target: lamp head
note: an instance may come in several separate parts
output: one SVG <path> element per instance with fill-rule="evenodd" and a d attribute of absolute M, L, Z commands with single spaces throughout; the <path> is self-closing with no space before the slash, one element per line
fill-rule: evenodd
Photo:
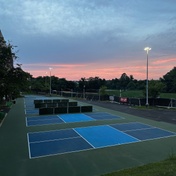
<path fill-rule="evenodd" d="M 147 55 L 148 53 L 151 49 L 150 47 L 145 47 L 144 50 L 147 51 Z"/>

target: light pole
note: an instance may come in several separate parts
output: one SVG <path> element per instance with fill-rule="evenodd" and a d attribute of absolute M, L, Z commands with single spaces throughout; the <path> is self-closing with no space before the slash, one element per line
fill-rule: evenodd
<path fill-rule="evenodd" d="M 151 49 L 150 47 L 145 47 L 144 49 L 147 53 L 147 63 L 146 76 L 146 107 L 150 106 L 149 105 L 148 100 L 148 54 Z"/>
<path fill-rule="evenodd" d="M 85 84 L 83 87 L 83 99 L 85 99 Z"/>
<path fill-rule="evenodd" d="M 45 82 L 45 87 L 47 91 L 47 73 L 46 71 Z"/>
<path fill-rule="evenodd" d="M 49 68 L 50 72 L 50 97 L 51 95 L 51 72 L 52 68 L 51 67 Z"/>

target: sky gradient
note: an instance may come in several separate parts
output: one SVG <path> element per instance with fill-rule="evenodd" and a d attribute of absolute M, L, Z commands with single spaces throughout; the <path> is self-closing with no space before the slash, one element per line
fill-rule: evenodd
<path fill-rule="evenodd" d="M 0 0 L 0 29 L 6 41 L 8 41 L 13 45 L 17 46 L 16 50 L 19 50 L 17 54 L 18 58 L 17 62 L 22 64 L 22 69 L 28 72 L 34 76 L 43 76 L 50 75 L 49 67 L 52 67 L 51 74 L 60 78 L 65 78 L 68 80 L 79 80 L 84 77 L 87 78 L 96 76 L 107 79 L 119 78 L 124 73 L 131 75 L 136 79 L 146 79 L 146 51 L 143 50 L 147 45 L 153 49 L 149 52 L 149 79 L 158 79 L 164 75 L 176 66 L 176 9 L 175 0 L 127 0 L 123 1 L 119 0 L 30 0 Z"/>

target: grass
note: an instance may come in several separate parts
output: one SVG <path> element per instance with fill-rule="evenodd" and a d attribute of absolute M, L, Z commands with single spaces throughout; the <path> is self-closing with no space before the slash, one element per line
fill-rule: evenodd
<path fill-rule="evenodd" d="M 10 102 L 6 102 L 6 106 L 8 107 L 11 107 L 13 103 L 14 102 L 8 101 Z"/>
<path fill-rule="evenodd" d="M 176 99 L 176 93 L 161 93 L 160 97 L 163 98 L 172 98 Z"/>
<path fill-rule="evenodd" d="M 128 90 L 126 91 L 121 91 L 121 97 L 136 98 L 144 98 L 143 91 L 141 90 Z M 161 93 L 159 97 L 162 98 L 172 98 L 176 99 L 176 93 Z M 111 95 L 120 96 L 120 90 L 108 90 L 106 91 L 108 95 Z"/>
<path fill-rule="evenodd" d="M 151 163 L 146 165 L 133 168 L 123 170 L 116 172 L 110 173 L 103 176 L 107 176 L 140 176 L 176 176 L 176 156 L 170 156 L 169 158 L 163 161 L 155 163 Z"/>
<path fill-rule="evenodd" d="M 120 93 L 120 90 L 108 90 L 106 91 L 108 95 L 112 95 L 119 96 L 121 95 L 121 97 L 129 97 L 138 98 L 142 98 L 143 96 L 143 92 L 139 90 L 129 91 L 121 91 Z"/>

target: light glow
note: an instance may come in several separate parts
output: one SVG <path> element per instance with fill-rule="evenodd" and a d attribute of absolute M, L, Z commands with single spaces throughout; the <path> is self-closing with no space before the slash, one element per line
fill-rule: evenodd
<path fill-rule="evenodd" d="M 147 55 L 148 53 L 151 49 L 150 47 L 145 47 L 144 50 L 147 51 Z"/>

